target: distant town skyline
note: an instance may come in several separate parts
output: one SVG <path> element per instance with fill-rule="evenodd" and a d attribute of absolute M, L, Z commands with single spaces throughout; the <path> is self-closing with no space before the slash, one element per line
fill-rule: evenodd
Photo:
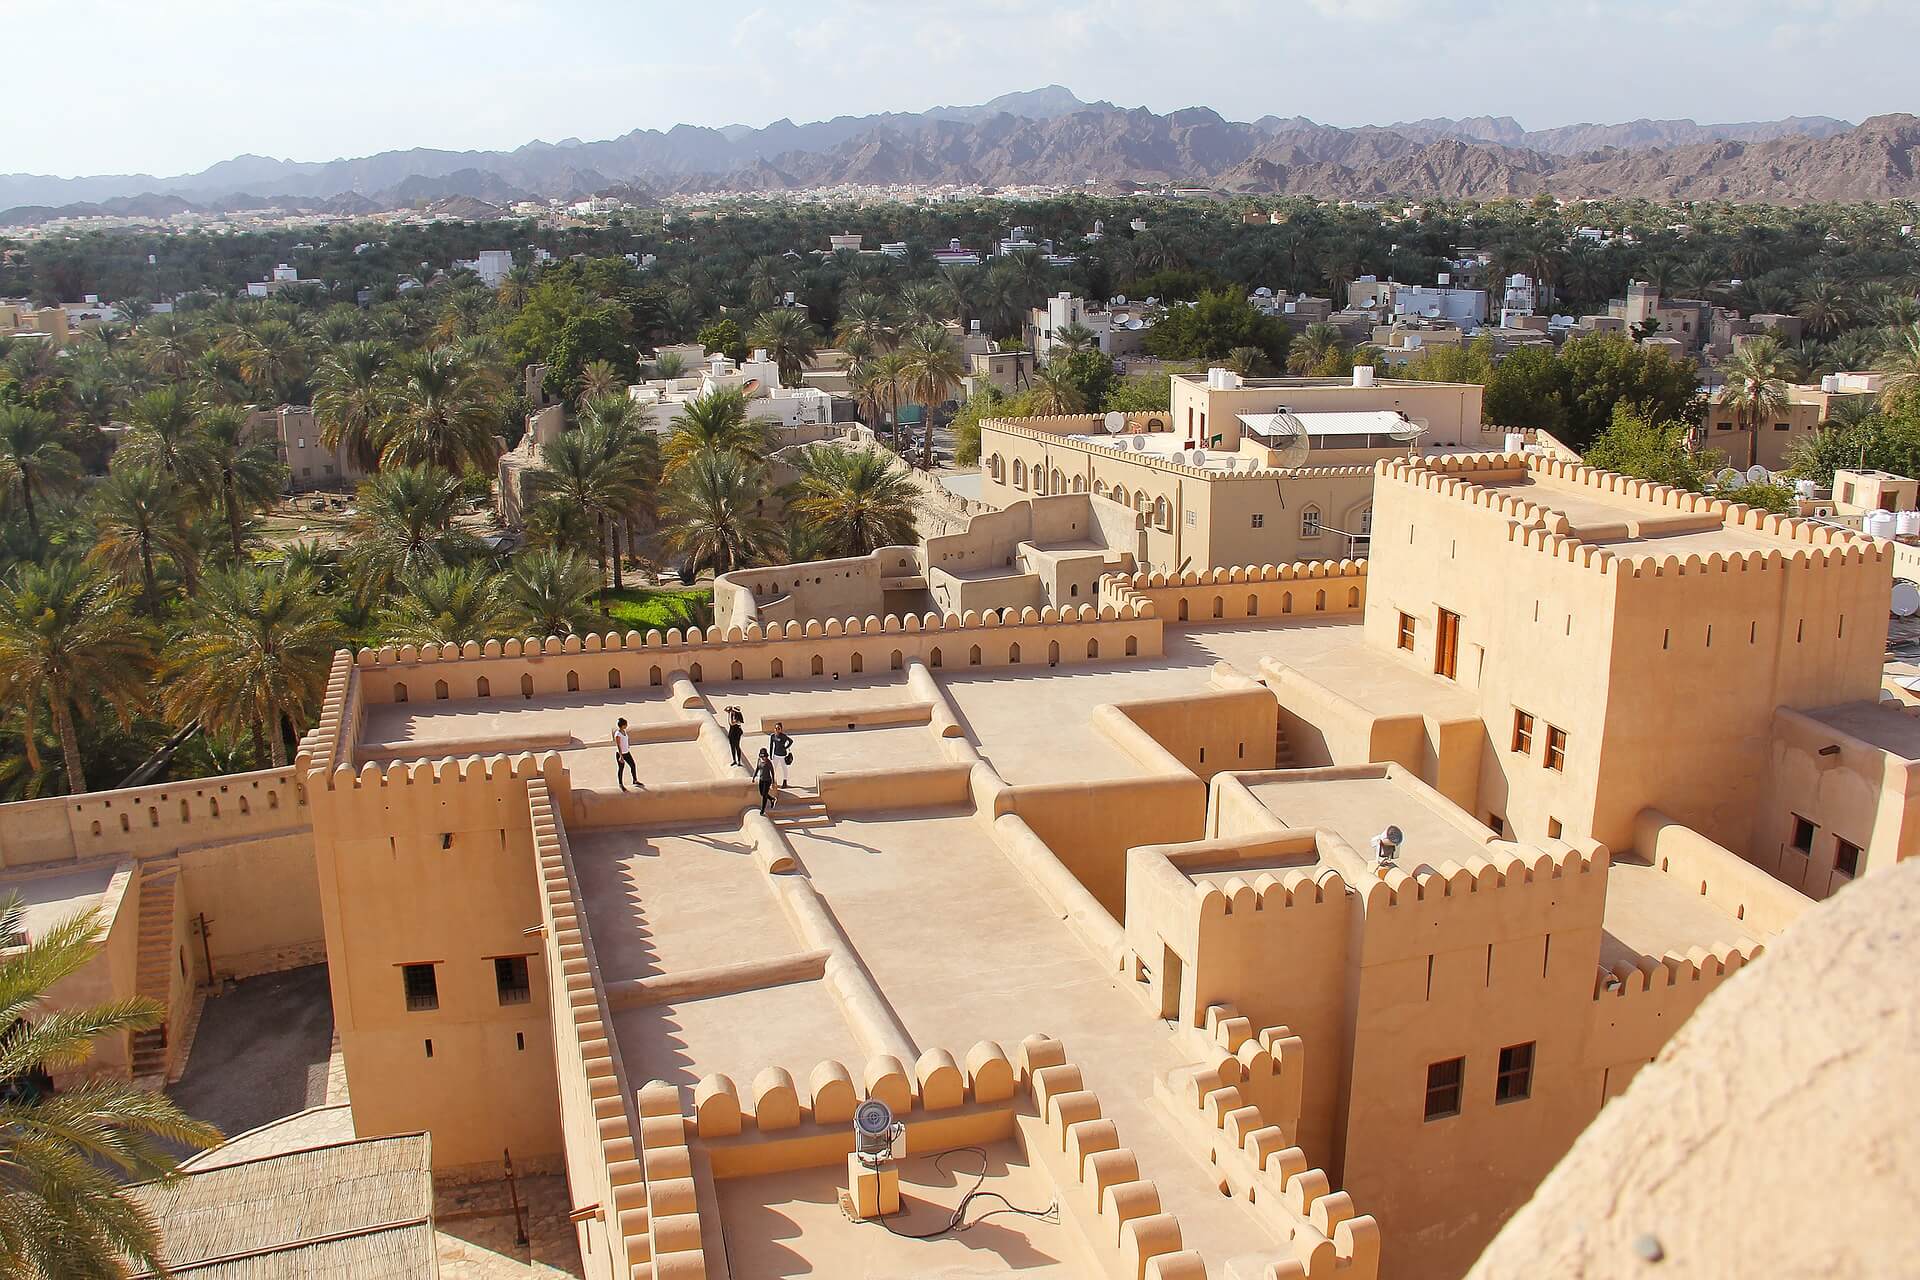
<path fill-rule="evenodd" d="M 922 0 L 819 0 L 802 8 L 769 4 L 732 15 L 606 0 L 402 0 L 373 8 L 297 0 L 193 0 L 175 7 L 117 0 L 70 0 L 8 11 L 10 45 L 26 53 L 8 72 L 15 112 L 0 154 L 0 170 L 68 176 L 140 172 L 169 177 L 245 153 L 315 162 L 405 148 L 510 149 L 536 139 L 608 139 L 641 127 L 753 125 L 980 103 L 1004 93 L 1063 83 L 1081 98 L 1166 111 L 1203 105 L 1231 119 L 1301 115 L 1341 127 L 1440 116 L 1509 115 L 1528 128 L 1687 116 L 1703 123 L 1828 114 L 1852 120 L 1913 108 L 1906 55 L 1920 36 L 1920 7 L 1891 0 L 1752 0 L 1736 9 L 1706 0 L 1579 0 L 1550 7 L 1501 0 L 1197 0 L 1175 7 L 1144 0 L 980 0 L 963 10 Z"/>

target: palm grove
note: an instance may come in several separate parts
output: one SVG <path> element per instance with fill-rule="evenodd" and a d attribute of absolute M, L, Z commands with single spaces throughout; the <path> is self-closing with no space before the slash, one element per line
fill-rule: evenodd
<path fill-rule="evenodd" d="M 912 537 L 911 490 L 891 454 L 818 449 L 775 455 L 738 394 L 709 395 L 655 425 L 623 394 L 633 378 L 681 372 L 642 353 L 681 340 L 736 357 L 762 347 L 792 382 L 824 346 L 845 350 L 862 419 L 881 424 L 953 398 L 964 373 L 952 326 L 1017 340 L 1027 311 L 1058 288 L 1175 301 L 1149 337 L 1153 355 L 1262 372 L 1339 373 L 1374 356 L 1321 325 L 1296 332 L 1245 304 L 1253 285 L 1335 294 L 1361 272 L 1429 280 L 1461 243 L 1487 249 L 1489 278 L 1520 270 L 1557 289 L 1563 311 L 1595 311 L 1635 277 L 1746 309 L 1799 313 L 1809 338 L 1791 347 L 1758 342 L 1726 373 L 1737 412 L 1765 416 L 1792 381 L 1840 368 L 1887 367 L 1905 387 L 1920 355 L 1912 208 L 1693 206 L 1684 213 L 1639 201 L 1561 209 L 1548 202 L 1428 203 L 1404 212 L 1336 207 L 1295 198 L 1257 206 L 1279 220 L 1241 221 L 1254 205 L 1072 198 L 1019 204 L 836 206 L 741 200 L 712 211 L 549 230 L 526 224 L 357 225 L 242 235 L 95 233 L 42 240 L 0 255 L 0 293 L 51 301 L 95 292 L 116 302 L 128 322 L 76 337 L 64 353 L 29 338 L 0 345 L 0 682 L 0 796 L 17 797 L 114 784 L 165 747 L 175 776 L 281 763 L 312 715 L 335 646 L 577 631 L 618 623 L 628 575 L 671 564 L 689 577 L 751 564 L 858 552 Z M 1668 465 L 1698 405 L 1693 367 L 1617 337 L 1493 359 L 1485 349 L 1431 355 L 1412 373 L 1484 381 L 1492 420 L 1547 429 L 1584 448 L 1629 414 Z M 341 539 L 299 538 L 263 516 L 289 479 L 254 409 L 311 404 L 325 437 L 369 470 Z M 1087 334 L 1075 332 L 1018 396 L 977 395 L 957 415 L 960 462 L 982 416 L 1164 407 L 1166 380 L 1121 376 Z M 517 442 L 529 407 L 519 370 L 545 365 L 546 391 L 567 401 L 569 426 L 528 481 L 527 549 L 502 560 L 479 539 L 499 441 Z M 1818 437 L 1804 465 L 1811 475 L 1847 458 L 1909 471 L 1920 461 L 1920 421 L 1898 396 Z M 995 239 L 1015 219 L 1076 253 L 1064 271 L 1025 251 L 976 267 L 940 267 L 930 246 Z M 501 242 L 539 244 L 554 261 L 522 264 L 495 290 L 443 264 Z M 905 256 L 812 252 L 833 231 L 907 242 Z M 235 297 L 279 260 L 317 281 L 259 301 Z M 924 465 L 933 445 L 925 433 L 891 442 Z M 1574 236 L 1576 224 L 1619 233 L 1604 246 Z"/>

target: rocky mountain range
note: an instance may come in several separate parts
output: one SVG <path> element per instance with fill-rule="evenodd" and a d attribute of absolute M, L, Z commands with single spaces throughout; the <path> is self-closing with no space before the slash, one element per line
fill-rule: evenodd
<path fill-rule="evenodd" d="M 1057 85 L 980 104 L 794 124 L 637 130 L 606 141 L 533 142 L 510 151 L 462 152 L 418 148 L 314 164 L 243 155 L 191 175 L 63 178 L 0 174 L 0 225 L 87 213 L 134 214 L 277 207 L 293 212 L 368 212 L 464 197 L 501 206 L 526 197 L 576 197 L 616 188 L 631 197 L 673 192 L 771 192 L 842 185 L 1082 185 L 1111 189 L 1171 184 L 1240 193 L 1313 195 L 1329 198 L 1631 195 L 1756 201 L 1871 200 L 1920 195 L 1920 122 L 1907 115 L 1881 116 L 1857 126 L 1825 116 L 1715 125 L 1668 119 L 1528 130 L 1509 117 L 1440 118 L 1348 129 L 1322 125 L 1300 116 L 1233 122 L 1204 107 L 1157 113 L 1084 101 Z"/>

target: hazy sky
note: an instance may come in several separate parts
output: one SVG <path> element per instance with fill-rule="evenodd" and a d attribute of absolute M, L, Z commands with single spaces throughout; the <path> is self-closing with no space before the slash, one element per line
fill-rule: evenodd
<path fill-rule="evenodd" d="M 979 102 L 1004 92 L 1061 82 L 1082 97 L 1162 110 L 1201 104 L 1242 121 L 1269 113 L 1347 125 L 1442 115 L 1510 114 L 1529 127 L 1687 115 L 1704 122 L 1821 114 L 1851 118 L 1920 108 L 1909 64 L 1920 37 L 1917 0 L 1036 0 L 778 0 L 749 7 L 626 0 L 2 0 L 8 106 L 0 117 L 0 171 L 75 174 L 188 172 L 243 152 L 314 161 L 404 147 L 509 148 L 532 139 L 607 138 L 641 126 L 751 124 Z"/>

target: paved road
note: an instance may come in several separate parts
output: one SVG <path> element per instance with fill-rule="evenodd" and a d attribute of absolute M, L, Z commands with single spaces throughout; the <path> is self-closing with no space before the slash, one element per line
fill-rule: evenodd
<path fill-rule="evenodd" d="M 233 1135 L 324 1102 L 333 1023 L 326 965 L 316 965 L 240 981 L 231 992 L 207 1000 L 184 1074 L 167 1092 L 191 1115 L 218 1125 L 226 1135 Z"/>

